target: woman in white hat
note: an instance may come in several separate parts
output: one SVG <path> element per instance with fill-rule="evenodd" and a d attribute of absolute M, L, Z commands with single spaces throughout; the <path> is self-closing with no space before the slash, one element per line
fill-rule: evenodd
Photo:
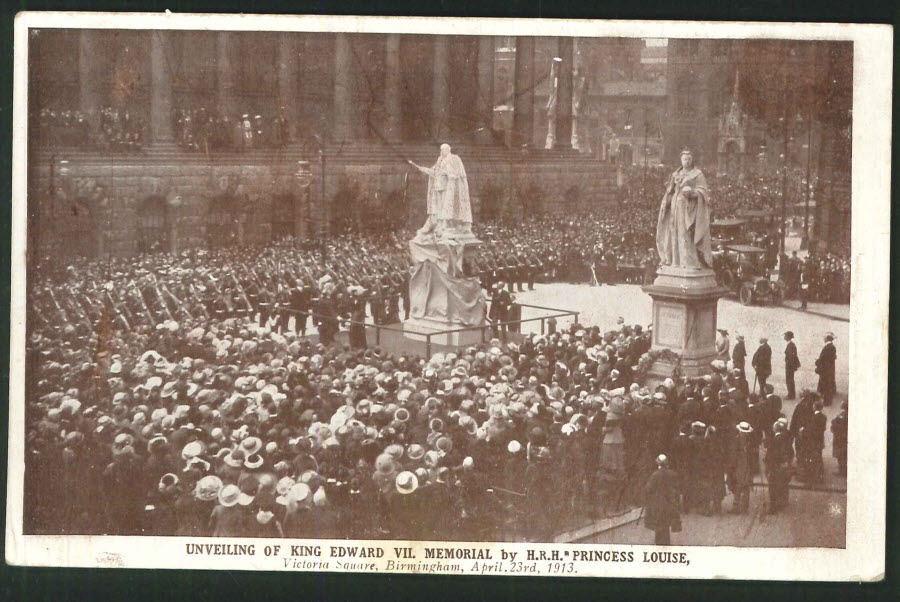
<path fill-rule="evenodd" d="M 213 537 L 242 537 L 246 535 L 247 519 L 246 507 L 239 504 L 241 490 L 237 485 L 231 484 L 223 487 L 218 494 L 218 504 L 213 511 L 210 517 L 210 532 Z"/>

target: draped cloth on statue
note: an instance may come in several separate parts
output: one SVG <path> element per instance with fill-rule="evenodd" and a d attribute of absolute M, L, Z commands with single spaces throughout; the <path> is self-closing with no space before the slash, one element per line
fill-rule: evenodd
<path fill-rule="evenodd" d="M 426 210 L 427 214 L 432 216 L 438 222 L 453 220 L 470 226 L 472 222 L 472 212 L 466 173 L 462 162 L 456 154 L 449 154 L 440 157 L 432 168 L 419 168 L 429 176 Z"/>
<path fill-rule="evenodd" d="M 662 264 L 675 267 L 706 269 L 712 267 L 712 257 L 710 231 L 709 191 L 705 178 L 698 168 L 687 169 L 681 168 L 672 174 L 660 207 L 656 239 L 658 252 Z"/>
<path fill-rule="evenodd" d="M 435 237 L 423 235 L 409 241 L 410 257 L 414 266 L 426 261 L 430 261 L 451 277 L 463 274 L 463 259 L 465 246 L 452 239 L 442 239 L 439 244 Z"/>
<path fill-rule="evenodd" d="M 412 318 L 428 318 L 462 326 L 471 326 L 484 324 L 486 302 L 478 280 L 473 278 L 454 278 L 429 259 L 417 263 L 410 281 L 410 292 L 411 314 Z"/>

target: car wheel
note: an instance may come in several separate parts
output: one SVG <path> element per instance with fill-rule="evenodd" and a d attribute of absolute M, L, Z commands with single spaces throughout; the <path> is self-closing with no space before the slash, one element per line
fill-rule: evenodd
<path fill-rule="evenodd" d="M 752 288 L 748 285 L 744 284 L 740 289 L 739 296 L 741 304 L 746 306 L 751 304 L 753 300 L 753 295 Z"/>

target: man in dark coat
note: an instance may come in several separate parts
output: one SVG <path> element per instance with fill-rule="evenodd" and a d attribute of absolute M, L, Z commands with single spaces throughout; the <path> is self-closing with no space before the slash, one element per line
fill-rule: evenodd
<path fill-rule="evenodd" d="M 681 531 L 681 519 L 680 488 L 678 482 L 678 475 L 668 467 L 668 458 L 664 455 L 659 455 L 656 460 L 658 468 L 651 476 L 646 485 L 646 494 L 644 523 L 645 527 L 655 532 L 655 545 L 671 545 L 670 530 L 677 532 Z"/>
<path fill-rule="evenodd" d="M 840 413 L 831 421 L 831 430 L 833 437 L 833 446 L 832 455 L 836 458 L 838 465 L 837 475 L 843 477 L 847 477 L 847 448 L 848 426 L 848 403 L 844 402 Z"/>
<path fill-rule="evenodd" d="M 770 346 L 768 345 L 767 338 L 764 337 L 760 339 L 760 345 L 754 354 L 751 364 L 755 371 L 757 380 L 759 384 L 761 393 L 766 391 L 766 382 L 771 373 L 771 358 L 772 352 Z"/>
<path fill-rule="evenodd" d="M 749 509 L 750 490 L 752 486 L 755 467 L 758 463 L 758 444 L 754 430 L 748 422 L 740 422 L 734 427 L 737 434 L 730 449 L 731 456 L 729 464 L 728 485 L 734 496 L 734 502 L 731 512 L 738 514 L 746 514 Z"/>
<path fill-rule="evenodd" d="M 835 372 L 836 350 L 834 344 L 834 335 L 828 332 L 825 337 L 825 343 L 816 362 L 815 372 L 819 375 L 818 387 L 817 389 L 822 397 L 825 406 L 830 406 L 836 389 L 835 376 Z"/>
<path fill-rule="evenodd" d="M 507 321 L 509 308 L 511 304 L 511 296 L 503 287 L 503 282 L 497 282 L 491 300 L 488 317 L 495 324 L 492 329 L 494 337 L 499 337 L 501 328 L 505 334 L 507 327 L 503 326 L 500 328 L 496 325 Z"/>
<path fill-rule="evenodd" d="M 784 333 L 784 340 L 786 341 L 785 354 L 785 372 L 787 391 L 787 395 L 785 399 L 792 400 L 796 398 L 794 374 L 801 367 L 795 343 L 793 341 L 794 335 L 792 331 L 788 331 Z"/>
<path fill-rule="evenodd" d="M 813 407 L 814 397 L 813 393 L 805 389 L 801 394 L 801 398 L 793 412 L 790 423 L 789 430 L 793 438 L 797 439 L 801 428 L 809 426 L 811 422 L 814 411 Z M 799 456 L 799 448 L 797 452 Z"/>
<path fill-rule="evenodd" d="M 789 496 L 789 485 L 791 478 L 792 461 L 794 456 L 791 437 L 784 420 L 777 420 L 773 426 L 774 434 L 769 443 L 765 460 L 767 477 L 769 486 L 769 513 L 773 514 L 787 507 Z"/>
<path fill-rule="evenodd" d="M 745 359 L 747 355 L 745 347 L 743 335 L 736 335 L 737 341 L 732 351 L 732 360 L 735 369 L 740 369 L 742 373 L 746 374 L 745 369 Z"/>

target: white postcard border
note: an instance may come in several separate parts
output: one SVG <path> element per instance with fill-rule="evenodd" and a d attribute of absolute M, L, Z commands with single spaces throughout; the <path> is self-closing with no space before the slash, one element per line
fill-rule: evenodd
<path fill-rule="evenodd" d="M 560 554 L 560 560 L 577 551 L 633 553 L 633 562 L 602 561 L 579 563 L 577 573 L 542 570 L 541 574 L 587 576 L 713 578 L 842 581 L 865 581 L 883 578 L 885 547 L 888 319 L 890 214 L 892 27 L 882 25 L 790 23 L 656 22 L 629 21 L 352 17 L 77 13 L 21 13 L 15 21 L 15 41 L 10 351 L 10 424 L 7 499 L 6 561 L 12 564 L 38 566 L 225 569 L 230 570 L 310 570 L 285 567 L 286 550 L 292 545 L 321 545 L 323 557 L 335 563 L 326 570 L 340 570 L 330 552 L 330 546 L 371 546 L 385 550 L 374 572 L 386 572 L 387 560 L 396 560 L 391 548 L 413 546 L 417 560 L 400 559 L 403 563 L 426 562 L 424 549 L 492 549 L 492 561 L 515 562 L 501 559 L 501 552 L 515 552 L 519 561 L 530 551 Z M 74 536 L 23 536 L 25 279 L 26 212 L 27 29 L 36 26 L 70 28 L 203 29 L 298 31 L 339 31 L 381 33 L 440 33 L 462 35 L 539 35 L 661 37 L 830 39 L 854 41 L 852 196 L 852 279 L 850 345 L 850 401 L 848 479 L 846 549 L 713 547 L 498 543 L 432 543 L 265 540 L 219 540 L 215 538 Z M 187 544 L 255 544 L 254 555 L 195 555 L 186 553 Z M 662 551 L 685 555 L 689 563 L 645 563 L 643 554 Z M 470 574 L 472 560 L 440 560 L 465 565 Z M 265 555 L 266 546 L 281 546 L 279 554 Z"/>

